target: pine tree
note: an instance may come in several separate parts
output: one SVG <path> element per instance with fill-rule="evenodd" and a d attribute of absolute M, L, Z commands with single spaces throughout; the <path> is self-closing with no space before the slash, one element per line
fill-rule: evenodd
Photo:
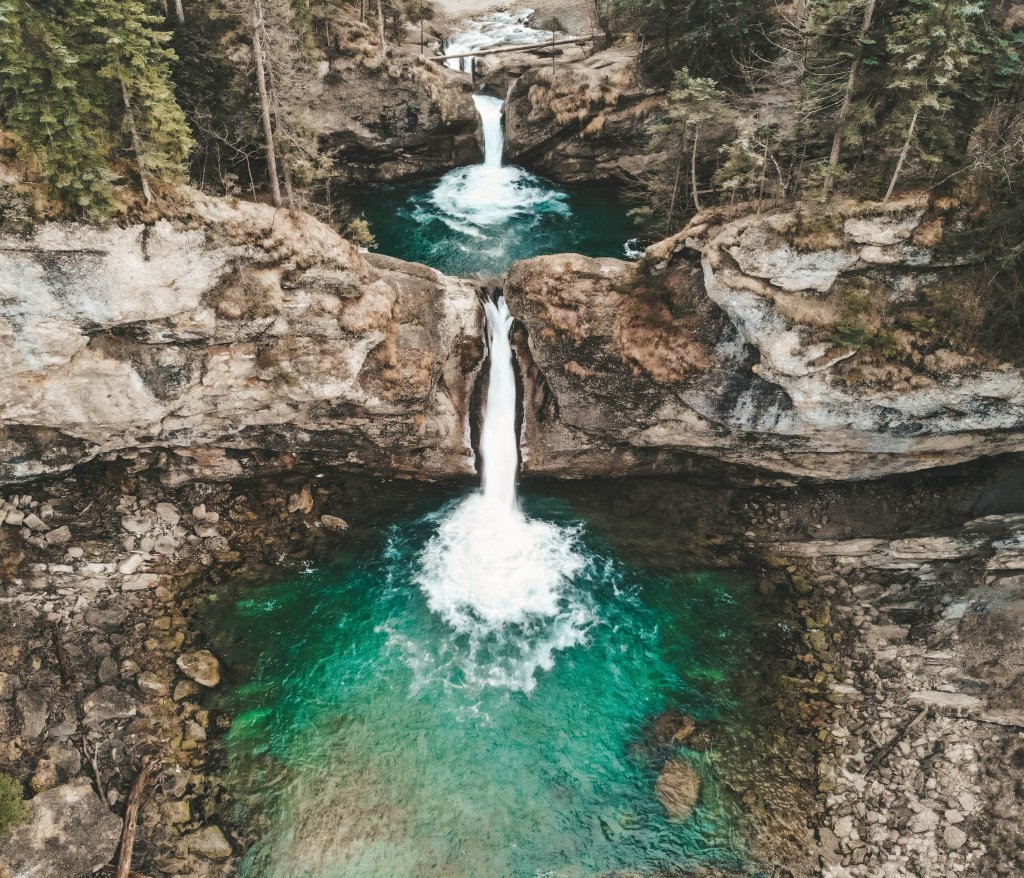
<path fill-rule="evenodd" d="M 95 213 L 109 209 L 112 203 L 110 182 L 116 150 L 128 146 L 135 160 L 145 196 L 150 198 L 150 179 L 180 180 L 191 141 L 185 119 L 175 100 L 168 75 L 172 55 L 163 45 L 169 35 L 156 29 L 160 21 L 141 0 L 0 0 L 0 109 L 5 123 L 22 145 L 23 153 L 37 164 L 50 193 L 76 211 Z"/>
<path fill-rule="evenodd" d="M 96 64 L 96 74 L 115 94 L 119 93 L 124 111 L 122 131 L 129 138 L 145 193 L 148 199 L 149 178 L 180 181 L 192 142 L 184 115 L 175 100 L 170 83 L 170 65 L 174 55 L 165 45 L 171 35 L 156 29 L 161 19 L 149 13 L 143 0 L 93 0 L 89 14 L 80 17 L 87 56 Z"/>
<path fill-rule="evenodd" d="M 6 127 L 17 140 L 23 157 L 38 167 L 50 196 L 78 211 L 102 214 L 112 204 L 108 156 L 111 145 L 106 117 L 103 90 L 81 57 L 69 20 L 77 16 L 83 3 L 70 4 L 66 18 L 49 5 L 16 0 L 0 0 L 0 114 Z"/>
<path fill-rule="evenodd" d="M 937 122 L 940 115 L 952 109 L 955 99 L 961 92 L 966 72 L 985 49 L 979 35 L 984 25 L 983 6 L 964 0 L 907 0 L 907 10 L 894 18 L 887 42 L 895 73 L 887 87 L 897 97 L 891 118 L 890 130 L 903 130 L 902 143 L 883 203 L 889 200 L 905 167 L 916 139 L 920 139 L 920 128 Z M 939 161 L 935 154 L 925 153 L 920 157 L 929 162 Z"/>

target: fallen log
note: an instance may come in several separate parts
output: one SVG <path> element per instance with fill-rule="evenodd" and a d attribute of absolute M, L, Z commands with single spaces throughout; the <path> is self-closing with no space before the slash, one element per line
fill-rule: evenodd
<path fill-rule="evenodd" d="M 155 760 L 146 758 L 130 789 L 126 805 L 115 878 L 132 878 L 131 864 L 137 829 L 138 816 L 141 805 L 141 800 L 149 781 L 157 766 Z"/>
<path fill-rule="evenodd" d="M 880 762 L 886 758 L 899 743 L 930 711 L 930 707 L 926 706 L 894 735 L 892 739 L 877 751 L 871 759 L 865 769 L 865 774 L 870 773 Z"/>
<path fill-rule="evenodd" d="M 563 39 L 531 44 L 526 44 L 479 50 L 470 52 L 436 56 L 432 56 L 432 60 L 441 62 L 466 58 L 514 52 L 535 50 L 573 44 L 581 44 L 593 41 L 594 37 L 590 36 L 578 36 Z"/>

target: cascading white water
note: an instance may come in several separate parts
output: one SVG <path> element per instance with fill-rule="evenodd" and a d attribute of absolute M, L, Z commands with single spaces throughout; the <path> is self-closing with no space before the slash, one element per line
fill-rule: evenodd
<path fill-rule="evenodd" d="M 551 669 L 555 652 L 582 642 L 594 616 L 588 601 L 571 587 L 574 578 L 588 563 L 577 546 L 577 531 L 527 517 L 517 505 L 518 442 L 516 432 L 516 386 L 510 336 L 513 321 L 503 297 L 485 304 L 489 346 L 488 388 L 481 433 L 482 489 L 449 510 L 422 552 L 417 582 L 426 594 L 430 609 L 443 617 L 459 635 L 470 638 L 469 665 L 461 669 L 470 684 L 502 686 L 528 692 L 534 688 L 537 669 Z"/>
<path fill-rule="evenodd" d="M 473 99 L 481 119 L 485 152 L 484 167 L 489 168 L 501 168 L 504 149 L 504 135 L 502 127 L 503 100 L 486 95 L 476 94 Z"/>
<path fill-rule="evenodd" d="M 483 461 L 482 491 L 485 501 L 501 509 L 513 509 L 516 501 L 516 478 L 518 467 L 518 446 L 516 434 L 516 386 L 510 340 L 510 332 L 513 321 L 503 296 L 495 301 L 487 301 L 484 306 L 489 333 L 489 347 L 490 359 L 486 405 L 480 441 L 480 450 Z"/>

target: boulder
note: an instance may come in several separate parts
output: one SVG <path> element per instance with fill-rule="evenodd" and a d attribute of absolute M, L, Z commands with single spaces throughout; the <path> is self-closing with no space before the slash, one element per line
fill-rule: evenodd
<path fill-rule="evenodd" d="M 20 725 L 20 735 L 27 739 L 34 739 L 40 736 L 45 729 L 48 710 L 47 700 L 41 693 L 33 689 L 20 689 L 15 696 L 15 707 Z"/>
<path fill-rule="evenodd" d="M 225 860 L 232 856 L 233 850 L 230 843 L 221 829 L 215 825 L 209 825 L 186 836 L 186 842 L 190 851 L 211 860 Z"/>
<path fill-rule="evenodd" d="M 120 837 L 121 821 L 98 798 L 88 780 L 82 778 L 38 794 L 28 802 L 30 817 L 29 822 L 15 829 L 0 846 L 0 875 L 4 865 L 16 878 L 46 878 L 83 878 L 110 861 L 114 854 Z"/>
<path fill-rule="evenodd" d="M 209 650 L 199 650 L 180 655 L 176 662 L 179 669 L 189 678 L 202 686 L 210 688 L 217 686 L 221 680 L 220 662 Z"/>
<path fill-rule="evenodd" d="M 324 529 L 334 533 L 343 533 L 349 530 L 349 526 L 346 520 L 337 516 L 327 514 L 320 517 L 320 524 Z"/>
<path fill-rule="evenodd" d="M 128 719 L 135 716 L 137 712 L 137 703 L 128 693 L 122 691 L 111 685 L 107 685 L 99 688 L 85 697 L 82 703 L 86 724 L 95 725 L 114 720 Z"/>
<path fill-rule="evenodd" d="M 646 87 L 637 75 L 636 46 L 616 46 L 587 57 L 580 56 L 568 63 L 542 64 L 526 71 L 511 84 L 505 105 L 507 161 L 522 164 L 560 182 L 627 180 L 640 177 L 657 158 L 651 156 L 646 121 L 664 110 L 667 102 L 665 91 Z"/>
<path fill-rule="evenodd" d="M 677 822 L 684 822 L 688 819 L 700 796 L 701 786 L 700 777 L 689 763 L 681 759 L 674 759 L 667 761 L 656 782 L 656 793 L 670 820 Z"/>

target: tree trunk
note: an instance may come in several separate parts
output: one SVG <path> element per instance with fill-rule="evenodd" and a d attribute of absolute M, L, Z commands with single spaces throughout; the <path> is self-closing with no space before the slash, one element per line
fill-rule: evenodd
<path fill-rule="evenodd" d="M 275 207 L 282 207 L 282 201 L 277 169 L 277 162 L 270 106 L 267 90 L 262 42 L 260 35 L 262 23 L 257 4 L 252 13 L 252 42 L 255 59 L 257 84 L 261 108 L 262 121 L 272 199 Z"/>
<path fill-rule="evenodd" d="M 381 47 L 381 56 L 383 57 L 386 53 L 385 28 L 382 0 L 377 0 L 377 12 L 379 36 Z"/>
<path fill-rule="evenodd" d="M 122 80 L 121 85 L 122 96 L 132 143 L 132 149 L 135 154 L 143 195 L 147 204 L 152 202 L 152 193 L 143 163 L 143 154 L 141 141 L 138 134 L 127 88 Z"/>
<path fill-rule="evenodd" d="M 684 153 L 681 149 L 678 157 L 674 183 L 667 217 L 666 228 L 666 235 L 670 235 L 676 204 L 681 175 L 681 171 Z"/>
<path fill-rule="evenodd" d="M 147 759 L 132 784 L 127 801 L 121 837 L 115 878 L 128 878 L 131 872 L 131 863 L 136 836 L 138 815 L 141 805 L 142 796 L 157 765 L 154 761 Z"/>
<path fill-rule="evenodd" d="M 183 9 L 182 0 L 174 0 L 175 16 L 179 24 L 185 24 L 185 17 Z"/>
<path fill-rule="evenodd" d="M 892 195 L 897 183 L 898 178 L 901 172 L 910 148 L 921 107 L 920 102 L 915 108 L 909 127 L 905 141 L 902 149 L 888 189 L 881 203 L 886 204 Z"/>
<path fill-rule="evenodd" d="M 701 212 L 701 206 L 699 201 L 696 170 L 697 160 L 697 152 L 699 136 L 699 123 L 695 123 L 694 130 L 694 135 L 691 156 L 691 184 L 695 208 L 697 212 Z"/>
<path fill-rule="evenodd" d="M 836 123 L 827 172 L 824 183 L 824 195 L 828 195 L 830 190 L 835 169 L 839 160 L 842 145 L 843 129 L 850 107 L 863 56 L 863 42 L 867 35 L 872 21 L 875 4 L 875 0 L 867 0 L 864 10 L 862 25 L 858 35 L 858 43 L 856 53 L 850 69 L 846 87 Z"/>

